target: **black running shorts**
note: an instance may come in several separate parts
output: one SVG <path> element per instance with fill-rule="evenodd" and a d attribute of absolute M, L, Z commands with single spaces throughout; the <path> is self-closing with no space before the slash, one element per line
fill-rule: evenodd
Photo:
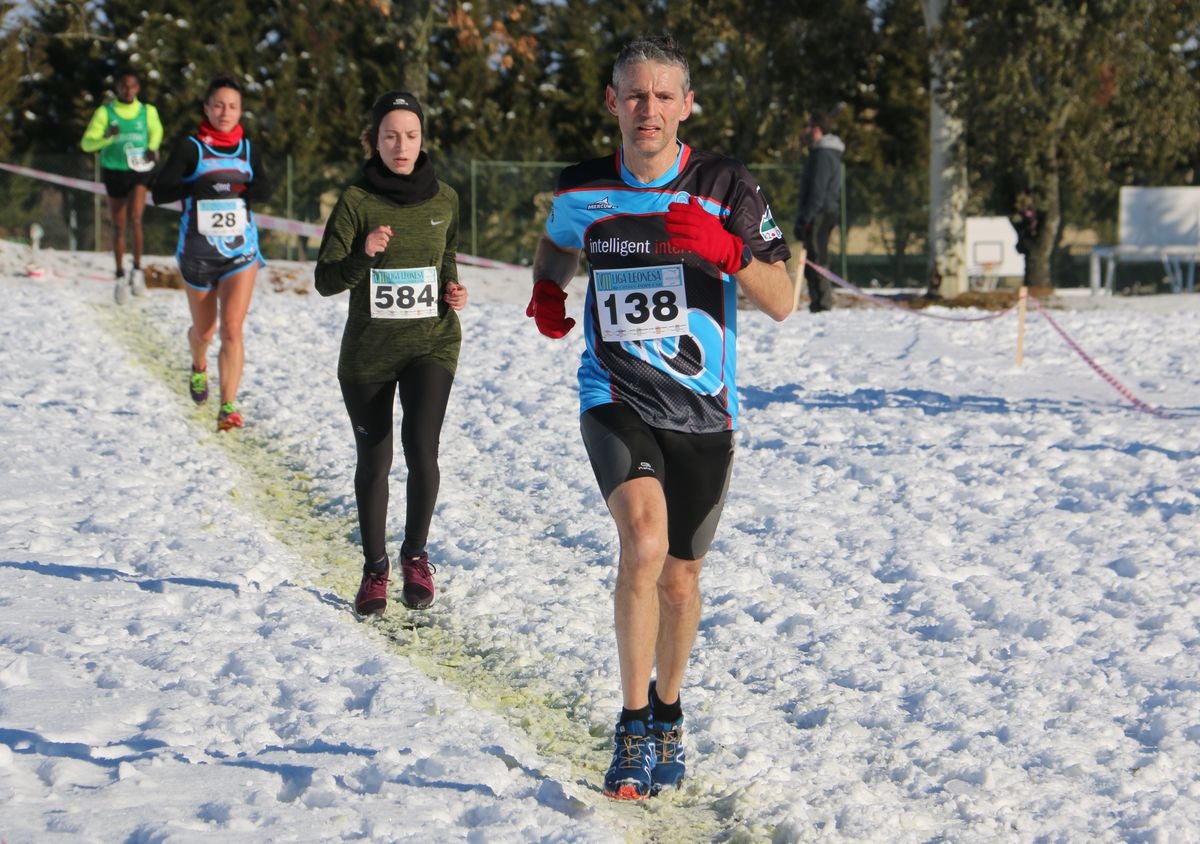
<path fill-rule="evenodd" d="M 123 199 L 129 196 L 135 186 L 149 184 L 153 175 L 153 172 L 139 172 L 128 170 L 117 170 L 101 168 L 101 177 L 108 196 L 117 199 Z"/>
<path fill-rule="evenodd" d="M 183 281 L 193 289 L 204 291 L 215 289 L 221 280 L 251 267 L 260 267 L 266 264 L 256 251 L 235 256 L 195 257 L 184 253 L 177 256 L 177 261 Z"/>
<path fill-rule="evenodd" d="M 621 483 L 640 477 L 656 477 L 662 485 L 666 502 L 668 529 L 668 552 L 678 559 L 695 560 L 705 556 L 712 541 L 724 505 L 733 463 L 734 447 L 732 430 L 710 433 L 685 433 L 650 427 L 627 405 L 612 403 L 591 408 L 580 417 L 581 433 L 600 489 L 606 501 Z"/>

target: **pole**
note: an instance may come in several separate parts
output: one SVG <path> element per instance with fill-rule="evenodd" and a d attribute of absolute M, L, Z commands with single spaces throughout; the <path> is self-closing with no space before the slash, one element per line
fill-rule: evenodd
<path fill-rule="evenodd" d="M 1017 368 L 1023 367 L 1023 354 L 1027 300 L 1027 288 L 1023 286 L 1019 288 L 1018 303 L 1018 328 L 1016 348 L 1016 364 Z"/>
<path fill-rule="evenodd" d="M 287 180 L 286 197 L 286 215 L 289 220 L 294 220 L 293 207 L 293 159 L 291 153 L 286 156 L 286 176 Z M 295 260 L 298 252 L 298 243 L 299 239 L 298 235 L 293 234 L 289 239 L 288 250 L 288 259 Z"/>
<path fill-rule="evenodd" d="M 78 219 L 74 195 L 74 191 L 66 191 L 64 194 L 64 199 L 68 209 L 68 247 L 69 251 L 76 251 L 78 248 L 78 239 L 77 235 Z"/>
<path fill-rule="evenodd" d="M 840 227 L 839 238 L 841 275 L 843 279 L 849 280 L 847 264 L 847 228 L 846 185 L 845 165 L 840 168 L 839 177 L 840 181 L 839 188 Z"/>
<path fill-rule="evenodd" d="M 930 105 L 929 137 L 930 141 L 930 218 L 929 223 L 930 275 L 939 275 L 942 295 L 952 297 L 968 292 L 965 229 L 968 189 L 966 127 L 963 118 L 951 115 L 938 98 L 946 93 L 946 79 L 950 71 L 962 64 L 963 58 L 955 53 L 936 50 L 929 57 L 931 74 L 928 88 Z M 926 32 L 932 33 L 936 31 L 951 0 L 922 0 Z"/>
<path fill-rule="evenodd" d="M 471 210 L 471 254 L 475 256 L 479 256 L 478 245 L 478 237 L 477 220 L 478 216 L 477 199 L 477 160 L 473 158 L 470 163 L 470 188 Z"/>
<path fill-rule="evenodd" d="M 101 199 L 100 194 L 94 194 L 93 199 L 94 231 L 93 236 L 94 240 L 93 245 L 93 250 L 98 252 L 102 250 L 102 218 Z M 99 159 L 99 154 L 94 154 L 94 160 L 93 173 L 95 181 L 99 182 L 101 177 Z"/>
<path fill-rule="evenodd" d="M 795 267 L 792 279 L 793 285 L 793 301 L 791 310 L 789 314 L 794 313 L 798 309 L 801 293 L 805 286 L 806 250 L 802 244 L 796 244 L 793 254 L 795 261 Z"/>

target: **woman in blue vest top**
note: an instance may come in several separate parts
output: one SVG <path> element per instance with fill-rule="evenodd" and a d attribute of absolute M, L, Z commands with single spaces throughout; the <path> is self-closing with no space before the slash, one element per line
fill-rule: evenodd
<path fill-rule="evenodd" d="M 260 252 L 256 224 L 250 204 L 267 200 L 272 190 L 257 150 L 245 136 L 241 125 L 242 93 L 239 84 L 231 77 L 221 75 L 210 83 L 203 103 L 204 119 L 197 130 L 178 141 L 151 189 L 155 204 L 182 201 L 182 217 L 176 254 L 193 322 L 187 334 L 193 363 L 188 386 L 194 403 L 203 404 L 208 398 L 207 351 L 220 326 L 218 362 L 220 406 L 217 421 L 218 432 L 243 427 L 244 420 L 235 403 L 244 364 L 243 328 L 255 285 L 258 268 L 265 264 Z"/>

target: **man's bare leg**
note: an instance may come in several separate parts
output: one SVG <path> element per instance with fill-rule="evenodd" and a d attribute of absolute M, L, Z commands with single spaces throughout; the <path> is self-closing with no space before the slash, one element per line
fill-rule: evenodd
<path fill-rule="evenodd" d="M 610 496 L 608 505 L 617 527 L 620 540 L 620 558 L 615 594 L 615 623 L 622 684 L 623 707 L 630 710 L 642 709 L 649 705 L 647 691 L 654 664 L 656 647 L 659 636 L 659 581 L 667 554 L 667 519 L 665 498 L 659 480 L 652 478 L 636 478 L 620 485 Z"/>
<path fill-rule="evenodd" d="M 656 694 L 663 703 L 673 703 L 678 700 L 684 676 L 697 633 L 701 611 L 701 601 L 699 583 L 703 560 L 684 560 L 668 555 L 657 584 L 659 620 L 656 648 Z"/>

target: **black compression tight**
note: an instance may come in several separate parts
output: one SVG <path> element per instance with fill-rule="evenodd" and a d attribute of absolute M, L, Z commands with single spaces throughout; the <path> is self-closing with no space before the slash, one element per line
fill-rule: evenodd
<path fill-rule="evenodd" d="M 405 548 L 410 554 L 424 549 L 440 485 L 438 458 L 440 434 L 454 376 L 440 364 L 425 362 L 409 366 L 393 381 L 365 384 L 340 381 L 344 402 L 354 431 L 357 459 L 354 485 L 364 557 L 368 563 L 382 559 L 386 551 L 386 530 L 389 493 L 388 480 L 393 458 L 393 408 L 398 390 L 402 415 L 400 434 L 407 470 L 406 495 Z"/>

